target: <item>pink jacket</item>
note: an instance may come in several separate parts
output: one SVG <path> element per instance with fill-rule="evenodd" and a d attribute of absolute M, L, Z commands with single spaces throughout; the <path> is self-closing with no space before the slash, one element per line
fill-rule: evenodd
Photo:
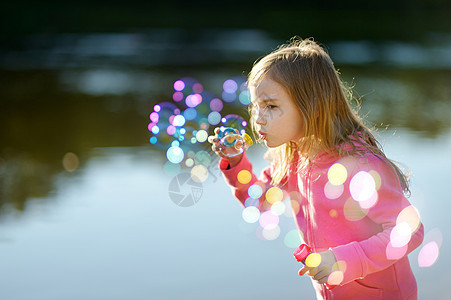
<path fill-rule="evenodd" d="M 305 242 L 316 252 L 331 249 L 339 263 L 342 277 L 341 284 L 330 291 L 313 281 L 318 299 L 417 299 L 417 288 L 416 281 L 411 269 L 407 255 L 422 243 L 424 231 L 418 217 L 403 193 L 397 176 L 393 168 L 385 163 L 383 159 L 369 153 L 362 156 L 342 157 L 342 158 L 322 151 L 304 171 L 297 171 L 294 163 L 281 187 L 294 202 L 293 208 L 298 228 L 303 234 Z M 228 170 L 228 160 L 221 159 L 219 167 L 237 199 L 242 203 L 249 198 L 248 187 L 256 183 L 268 189 L 271 182 L 272 166 L 265 168 L 258 179 L 252 171 L 252 166 L 245 154 L 239 164 Z M 331 185 L 328 176 L 329 168 L 337 162 L 346 168 L 346 181 L 340 185 Z M 251 181 L 245 185 L 239 182 L 236 177 L 241 170 L 248 170 L 252 175 Z M 405 233 L 406 226 L 397 226 L 397 220 L 406 220 L 412 230 Z M 260 200 L 260 211 L 270 208 L 265 203 L 265 191 Z M 368 180 L 369 173 L 374 180 Z M 371 187 L 376 192 L 371 194 Z M 366 190 L 361 186 L 369 186 Z"/>

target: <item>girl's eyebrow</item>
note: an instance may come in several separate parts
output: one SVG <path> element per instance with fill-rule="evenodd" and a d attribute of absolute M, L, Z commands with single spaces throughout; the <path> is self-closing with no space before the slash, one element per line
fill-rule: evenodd
<path fill-rule="evenodd" d="M 257 102 L 260 103 L 277 102 L 279 101 L 279 100 L 275 98 L 267 98 L 263 99 L 256 99 L 255 101 L 251 101 L 255 103 Z"/>

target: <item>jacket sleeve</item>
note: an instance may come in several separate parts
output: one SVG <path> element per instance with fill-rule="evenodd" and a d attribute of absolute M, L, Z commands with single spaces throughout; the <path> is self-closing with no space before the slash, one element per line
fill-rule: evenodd
<path fill-rule="evenodd" d="M 254 200 L 258 201 L 258 207 L 260 211 L 264 211 L 270 209 L 270 206 L 266 200 L 266 191 L 271 188 L 271 184 L 273 168 L 269 166 L 263 169 L 259 177 L 254 174 L 252 165 L 245 154 L 244 154 L 240 162 L 232 168 L 229 168 L 229 163 L 227 159 L 222 158 L 219 162 L 219 167 L 224 177 L 225 181 L 230 187 L 235 197 L 240 201 L 243 206 L 245 206 L 245 201 L 250 198 L 257 198 Z M 254 185 L 259 187 L 256 187 L 256 193 L 249 193 L 249 188 Z M 286 197 L 286 193 L 282 191 L 284 199 Z M 261 190 L 261 196 L 260 193 L 260 188 Z"/>
<path fill-rule="evenodd" d="M 343 275 L 344 275 L 341 285 L 345 284 L 356 279 L 362 278 L 369 274 L 380 271 L 388 267 L 417 248 L 423 242 L 424 232 L 424 228 L 420 221 L 419 216 L 404 195 L 400 185 L 398 177 L 393 168 L 381 159 L 376 157 L 363 167 L 363 171 L 377 173 L 381 179 L 380 186 L 377 190 L 377 203 L 367 210 L 367 217 L 377 224 L 381 225 L 381 231 L 365 240 L 352 242 L 348 244 L 335 247 L 332 250 L 338 262 L 344 261 Z M 352 182 L 349 187 L 352 188 Z"/>

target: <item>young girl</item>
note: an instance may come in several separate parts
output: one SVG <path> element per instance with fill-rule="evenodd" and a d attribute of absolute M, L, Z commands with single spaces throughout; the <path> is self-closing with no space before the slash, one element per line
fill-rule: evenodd
<path fill-rule="evenodd" d="M 282 46 L 256 63 L 248 76 L 248 85 L 252 98 L 251 121 L 260 138 L 269 149 L 266 155 L 271 162 L 258 179 L 252 171 L 252 166 L 244 153 L 230 158 L 221 153 L 218 137 L 209 138 L 213 150 L 221 157 L 220 168 L 235 196 L 244 205 L 249 196 L 248 187 L 258 184 L 264 189 L 259 201 L 259 211 L 269 210 L 273 201 L 265 191 L 275 187 L 282 189 L 285 195 L 290 197 L 297 225 L 305 241 L 320 258 L 320 262 L 300 269 L 299 275 L 307 274 L 311 277 L 318 299 L 417 299 L 417 285 L 407 255 L 421 244 L 423 237 L 423 228 L 415 208 L 409 203 L 404 194 L 409 192 L 407 178 L 396 165 L 387 159 L 375 138 L 350 106 L 347 92 L 329 56 L 318 44 L 310 40 L 297 40 Z M 242 173 L 251 174 L 251 179 L 243 180 Z M 332 289 L 327 289 L 325 283 L 337 286 Z"/>

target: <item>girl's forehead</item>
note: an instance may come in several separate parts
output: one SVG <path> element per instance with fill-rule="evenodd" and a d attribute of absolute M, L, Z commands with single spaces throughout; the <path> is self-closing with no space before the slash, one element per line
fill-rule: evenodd
<path fill-rule="evenodd" d="M 273 98 L 278 97 L 281 95 L 286 93 L 282 85 L 270 79 L 262 79 L 264 80 L 260 81 L 258 85 L 251 85 L 248 87 L 251 94 L 252 98 L 260 100 L 265 100 Z"/>

